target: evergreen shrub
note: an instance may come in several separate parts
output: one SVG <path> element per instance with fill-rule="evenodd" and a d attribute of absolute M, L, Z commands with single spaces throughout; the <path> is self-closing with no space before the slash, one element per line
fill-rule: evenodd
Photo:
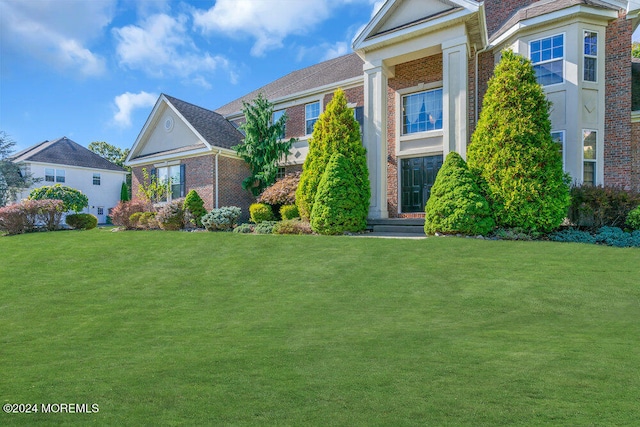
<path fill-rule="evenodd" d="M 272 234 L 274 230 L 274 228 L 277 223 L 276 221 L 263 221 L 254 226 L 254 232 L 257 234 Z"/>
<path fill-rule="evenodd" d="M 313 234 L 313 231 L 309 223 L 310 222 L 303 221 L 299 219 L 289 219 L 278 222 L 273 229 L 273 234 L 278 234 L 282 235 L 287 234 L 292 235 Z"/>
<path fill-rule="evenodd" d="M 364 205 L 362 194 L 357 175 L 359 168 L 353 168 L 348 158 L 337 152 L 332 156 L 320 181 L 316 195 L 313 209 L 311 213 L 311 227 L 316 233 L 331 235 L 363 231 L 366 227 L 368 211 L 368 203 Z"/>
<path fill-rule="evenodd" d="M 235 228 L 233 230 L 234 233 L 247 234 L 253 233 L 254 231 L 254 227 L 252 224 L 244 223 L 242 224 L 241 224 Z"/>
<path fill-rule="evenodd" d="M 299 213 L 298 209 L 296 205 L 283 205 L 280 209 L 280 215 L 283 221 L 284 220 L 291 220 L 297 218 L 299 218 Z"/>
<path fill-rule="evenodd" d="M 626 223 L 629 228 L 633 230 L 640 230 L 640 206 L 639 206 L 628 213 Z"/>
<path fill-rule="evenodd" d="M 236 225 L 241 213 L 241 208 L 233 206 L 228 206 L 215 209 L 202 217 L 202 223 L 205 228 L 210 231 L 231 231 Z"/>
<path fill-rule="evenodd" d="M 596 241 L 595 237 L 588 231 L 571 228 L 552 233 L 549 235 L 549 239 L 553 241 L 560 242 L 566 242 L 594 244 Z"/>
<path fill-rule="evenodd" d="M 438 173 L 425 209 L 425 223 L 424 228 L 426 234 L 445 233 L 449 234 L 486 235 L 494 228 L 495 224 L 488 203 L 476 182 L 476 178 L 468 170 L 466 163 L 458 153 L 450 152 Z"/>
<path fill-rule="evenodd" d="M 88 230 L 92 229 L 96 227 L 98 223 L 98 219 L 94 215 L 85 213 L 79 213 L 75 214 L 71 214 L 66 216 L 65 220 L 67 225 L 75 229 L 84 230 Z"/>
<path fill-rule="evenodd" d="M 497 226 L 508 228 L 521 228 L 528 231 L 548 232 L 557 228 L 565 219 L 570 201 L 567 175 L 563 171 L 562 159 L 556 143 L 552 140 L 549 113 L 550 104 L 542 88 L 538 83 L 532 66 L 529 60 L 508 50 L 502 53 L 502 58 L 489 82 L 480 117 L 468 151 L 467 161 L 471 172 L 483 178 L 485 195 L 490 205 Z"/>
<path fill-rule="evenodd" d="M 264 221 L 273 221 L 275 218 L 271 206 L 267 204 L 263 203 L 255 203 L 250 206 L 249 210 L 250 212 L 250 218 L 253 223 L 258 224 Z"/>
<path fill-rule="evenodd" d="M 182 229 L 185 226 L 183 204 L 184 204 L 184 199 L 177 199 L 165 204 L 165 205 L 160 208 L 155 217 L 161 229 L 173 231 Z"/>
<path fill-rule="evenodd" d="M 183 210 L 190 212 L 193 221 L 196 227 L 202 227 L 201 218 L 207 213 L 204 207 L 204 202 L 199 195 L 196 190 L 190 190 L 184 200 Z"/>

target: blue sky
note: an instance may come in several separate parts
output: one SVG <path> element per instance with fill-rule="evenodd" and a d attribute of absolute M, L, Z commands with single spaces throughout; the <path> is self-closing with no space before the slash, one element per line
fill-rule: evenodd
<path fill-rule="evenodd" d="M 236 0 L 199 1 L 145 0 L 0 0 L 0 129 L 17 142 L 16 150 L 20 150 L 44 140 L 51 140 L 64 136 L 86 146 L 93 141 L 104 141 L 122 148 L 132 147 L 159 94 L 165 93 L 206 108 L 215 109 L 289 72 L 350 52 L 351 41 L 383 2 L 378 0 Z"/>

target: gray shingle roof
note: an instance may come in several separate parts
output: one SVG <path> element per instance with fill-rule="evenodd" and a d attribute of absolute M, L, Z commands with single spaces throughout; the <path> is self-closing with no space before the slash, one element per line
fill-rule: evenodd
<path fill-rule="evenodd" d="M 16 163 L 26 161 L 47 163 L 65 165 L 124 172 L 125 170 L 121 167 L 112 163 L 95 153 L 71 140 L 66 137 L 63 137 L 53 141 L 45 141 L 30 147 L 14 155 L 11 159 Z"/>
<path fill-rule="evenodd" d="M 490 41 L 493 41 L 519 22 L 523 20 L 529 19 L 567 8 L 578 5 L 586 5 L 601 8 L 616 10 L 618 9 L 611 5 L 598 0 L 541 0 L 520 9 L 505 22 L 495 33 L 490 35 Z"/>
<path fill-rule="evenodd" d="M 267 98 L 271 100 L 288 96 L 308 90 L 346 80 L 363 75 L 363 61 L 357 54 L 353 53 L 295 71 L 217 109 L 215 111 L 225 116 L 242 111 L 242 101 L 250 102 L 261 93 Z"/>
<path fill-rule="evenodd" d="M 165 94 L 162 94 L 211 146 L 228 149 L 242 142 L 243 136 L 236 128 L 221 115 L 215 112 L 175 98 Z"/>

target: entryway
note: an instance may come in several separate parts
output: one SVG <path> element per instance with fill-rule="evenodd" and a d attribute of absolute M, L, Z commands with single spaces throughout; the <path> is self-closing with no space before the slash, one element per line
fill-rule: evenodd
<path fill-rule="evenodd" d="M 443 163 L 443 155 L 431 156 L 401 159 L 401 213 L 424 212 L 425 206 L 428 199 L 437 174 Z"/>

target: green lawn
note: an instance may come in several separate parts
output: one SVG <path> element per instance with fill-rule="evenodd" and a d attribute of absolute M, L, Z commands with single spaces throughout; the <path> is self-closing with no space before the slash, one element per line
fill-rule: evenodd
<path fill-rule="evenodd" d="M 640 250 L 543 242 L 516 242 L 447 238 L 397 240 L 344 237 L 238 235 L 233 233 L 113 232 L 98 230 L 42 233 L 0 238 L 0 403 L 96 403 L 100 412 L 89 414 L 0 414 L 0 425 L 346 425 L 572 425 L 637 425 L 640 415 Z"/>

